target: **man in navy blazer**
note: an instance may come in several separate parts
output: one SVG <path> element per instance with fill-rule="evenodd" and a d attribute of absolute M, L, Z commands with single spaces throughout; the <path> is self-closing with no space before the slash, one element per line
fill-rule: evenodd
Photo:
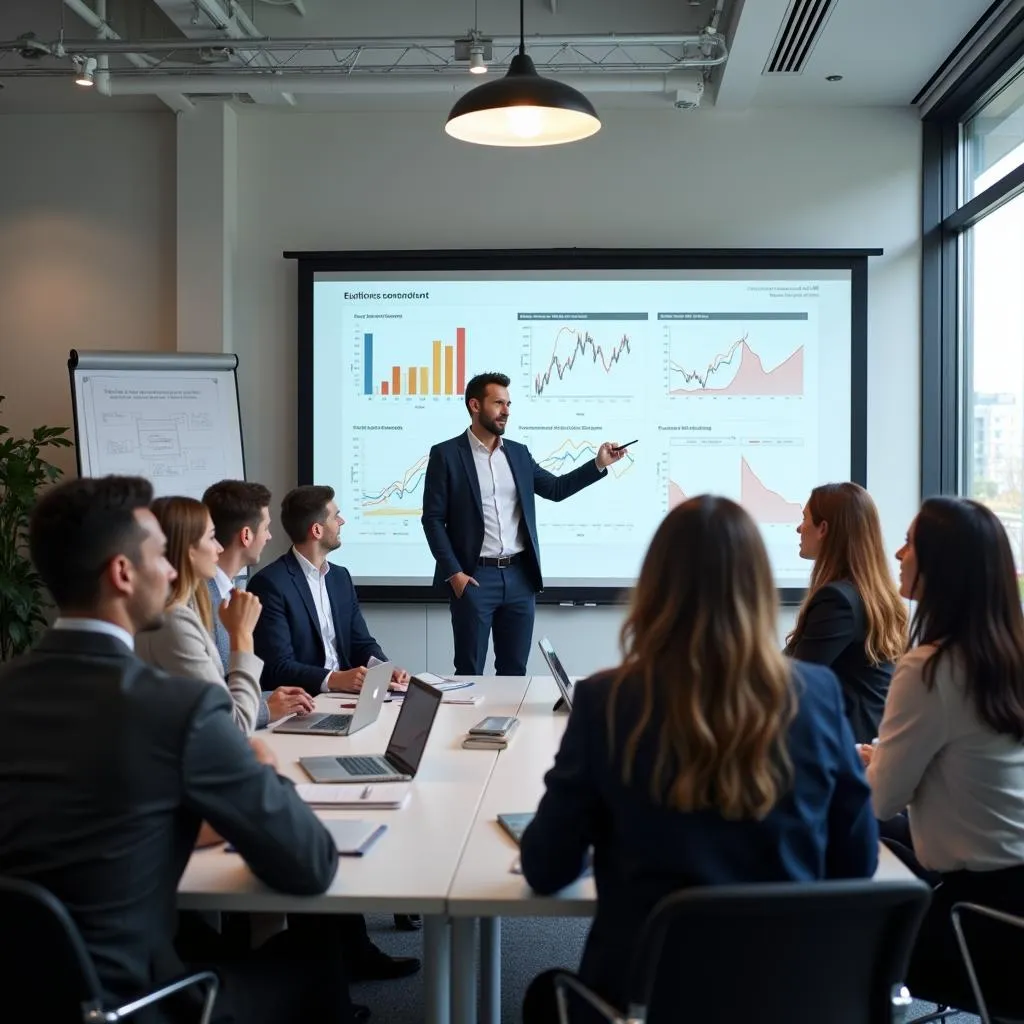
<path fill-rule="evenodd" d="M 340 531 L 344 523 L 335 501 L 333 487 L 305 486 L 290 490 L 281 503 L 281 523 L 293 543 L 291 550 L 253 576 L 247 590 L 259 597 L 263 608 L 254 633 L 255 652 L 264 662 L 262 685 L 265 690 L 284 685 L 298 685 L 313 695 L 329 691 L 359 692 L 371 658 L 386 662 L 387 657 L 367 628 L 349 572 L 344 567 L 327 562 L 327 555 L 340 547 Z M 392 675 L 392 688 L 405 689 L 409 674 L 397 668 Z"/>
<path fill-rule="evenodd" d="M 559 477 L 538 466 L 525 445 L 502 439 L 510 412 L 509 379 L 505 374 L 484 373 L 469 380 L 464 398 L 472 420 L 468 431 L 431 448 L 424 485 L 422 525 L 436 564 L 433 584 L 448 593 L 453 627 L 456 674 L 482 675 L 492 628 L 497 675 L 525 675 L 533 631 L 535 595 L 543 586 L 536 521 L 535 496 L 559 502 L 606 475 L 607 467 L 626 455 L 611 442 L 601 444 L 595 460 Z"/>

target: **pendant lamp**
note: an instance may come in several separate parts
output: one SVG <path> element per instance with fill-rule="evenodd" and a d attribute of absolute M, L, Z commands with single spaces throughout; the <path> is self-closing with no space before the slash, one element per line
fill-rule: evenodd
<path fill-rule="evenodd" d="M 525 49 L 524 24 L 524 0 L 520 0 L 520 44 L 505 76 L 472 89 L 460 98 L 452 108 L 445 126 L 446 133 L 459 140 L 480 145 L 511 147 L 534 147 L 556 145 L 580 140 L 595 134 L 602 125 L 591 103 L 582 93 L 555 79 L 540 76 Z"/>

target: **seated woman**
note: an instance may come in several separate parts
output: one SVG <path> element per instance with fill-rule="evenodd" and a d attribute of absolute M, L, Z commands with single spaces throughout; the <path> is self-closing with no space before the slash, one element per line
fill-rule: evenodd
<path fill-rule="evenodd" d="M 814 560 L 810 583 L 793 632 L 787 638 L 786 654 L 803 661 L 827 665 L 837 674 L 843 694 L 844 708 L 858 743 L 869 743 L 877 736 L 894 664 L 906 649 L 908 615 L 888 567 L 877 508 L 866 490 L 853 482 L 821 485 L 811 492 L 799 528 L 801 558 Z"/>
<path fill-rule="evenodd" d="M 215 576 L 220 547 L 214 536 L 212 520 L 202 502 L 186 497 L 166 497 L 155 500 L 151 507 L 167 537 L 167 557 L 176 572 L 163 623 L 157 630 L 138 634 L 135 647 L 139 657 L 171 674 L 202 679 L 227 687 L 232 695 L 234 718 L 242 732 L 250 736 L 256 727 L 262 694 L 259 683 L 263 663 L 253 652 L 253 629 L 260 615 L 260 602 L 254 595 L 239 591 L 232 592 L 231 599 L 219 609 L 220 618 L 228 634 L 231 654 L 226 680 L 212 633 L 213 624 L 211 602 L 207 582 Z"/>
<path fill-rule="evenodd" d="M 988 508 L 972 500 L 944 497 L 925 501 L 899 553 L 901 595 L 918 602 L 910 634 L 915 647 L 897 663 L 876 747 L 861 746 L 878 819 L 889 819 L 907 807 L 910 839 L 922 876 L 941 880 L 920 930 L 907 981 L 914 995 L 968 1009 L 974 1004 L 948 913 L 956 901 L 972 901 L 1017 914 L 1024 914 L 1024 622 L 1013 555 L 1003 525 Z M 1015 992 L 1018 954 L 1010 970 L 1002 954 L 1014 936 L 1002 928 L 964 923 L 984 992 L 1024 1004 Z"/>
<path fill-rule="evenodd" d="M 622 1006 L 630 956 L 646 917 L 661 898 L 682 888 L 699 885 L 872 876 L 877 864 L 878 841 L 869 792 L 843 708 L 839 685 L 830 669 L 789 661 L 777 648 L 776 634 L 777 595 L 766 551 L 756 524 L 744 510 L 729 500 L 704 495 L 681 504 L 660 524 L 645 558 L 622 633 L 623 663 L 578 684 L 564 737 L 535 817 L 522 838 L 521 863 L 526 880 L 539 894 L 552 894 L 580 876 L 592 846 L 598 901 L 580 969 L 581 979 L 611 1003 Z M 542 1021 L 550 1004 L 550 979 L 542 974 L 528 992 L 523 1018 Z"/>

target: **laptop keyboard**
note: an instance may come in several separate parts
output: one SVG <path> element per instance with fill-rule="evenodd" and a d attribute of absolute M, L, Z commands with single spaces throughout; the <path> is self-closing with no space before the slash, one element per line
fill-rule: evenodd
<path fill-rule="evenodd" d="M 315 723 L 315 728 L 322 729 L 343 729 L 348 727 L 352 719 L 352 715 L 342 714 L 327 714 Z"/>
<path fill-rule="evenodd" d="M 371 756 L 346 755 L 337 759 L 340 767 L 350 774 L 355 775 L 371 775 L 394 774 L 393 770 L 389 763 L 380 758 Z"/>

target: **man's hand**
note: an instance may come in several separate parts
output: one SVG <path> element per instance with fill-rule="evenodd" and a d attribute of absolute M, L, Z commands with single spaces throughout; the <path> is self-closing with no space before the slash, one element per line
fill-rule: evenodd
<path fill-rule="evenodd" d="M 277 770 L 278 766 L 277 758 L 271 749 L 263 740 L 253 737 L 248 742 L 257 760 L 260 764 L 269 766 Z"/>
<path fill-rule="evenodd" d="M 451 585 L 456 597 L 461 598 L 467 586 L 479 586 L 478 581 L 467 573 L 462 572 L 458 572 L 451 577 L 448 582 Z"/>
<path fill-rule="evenodd" d="M 275 689 L 267 699 L 268 711 L 268 722 L 274 722 L 293 713 L 301 717 L 313 712 L 314 706 L 313 698 L 301 687 L 289 686 L 282 686 Z"/>
<path fill-rule="evenodd" d="M 367 671 L 366 667 L 358 667 L 345 671 L 335 671 L 330 674 L 328 681 L 328 690 L 337 692 L 360 693 Z"/>
<path fill-rule="evenodd" d="M 399 668 L 395 668 L 392 673 L 389 689 L 396 692 L 407 692 L 410 675 L 408 671 Z"/>
<path fill-rule="evenodd" d="M 599 469 L 604 469 L 626 457 L 627 451 L 625 448 L 618 448 L 617 442 L 606 442 L 601 444 L 596 457 L 596 463 Z"/>

